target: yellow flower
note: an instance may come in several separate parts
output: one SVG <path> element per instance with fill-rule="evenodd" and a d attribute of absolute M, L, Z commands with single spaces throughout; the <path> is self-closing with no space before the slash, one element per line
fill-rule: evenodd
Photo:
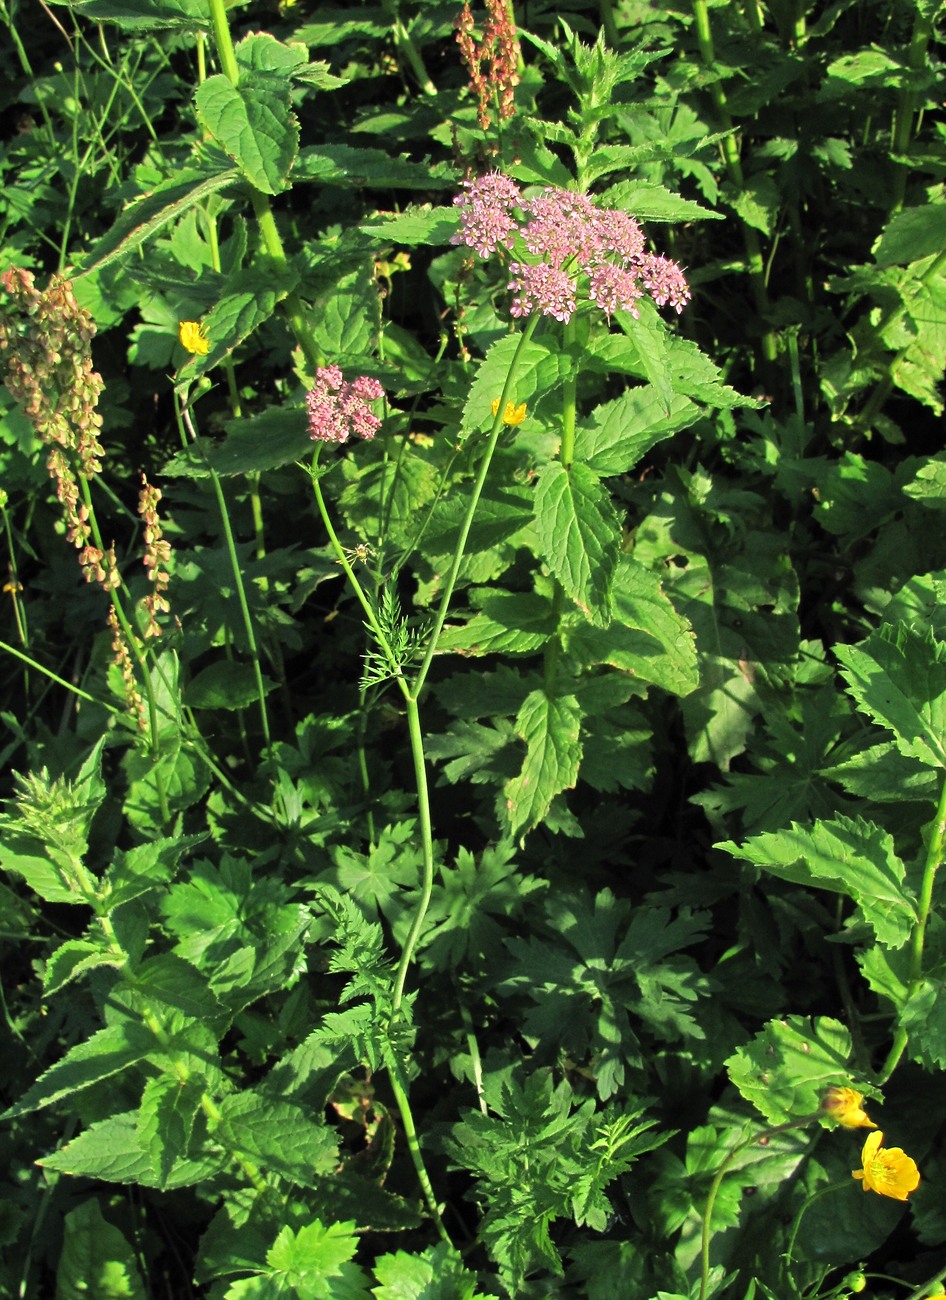
<path fill-rule="evenodd" d="M 210 351 L 210 342 L 202 324 L 194 321 L 182 321 L 179 325 L 179 339 L 184 348 L 193 355 L 206 356 Z"/>
<path fill-rule="evenodd" d="M 517 406 L 511 401 L 507 401 L 502 418 L 502 423 L 508 426 L 517 427 L 524 421 L 526 413 L 526 402 Z M 496 415 L 499 408 L 499 399 L 494 399 L 491 404 L 492 414 Z"/>
<path fill-rule="evenodd" d="M 906 1201 L 908 1194 L 916 1189 L 920 1180 L 919 1171 L 914 1161 L 899 1148 L 885 1148 L 881 1146 L 883 1135 L 879 1130 L 869 1134 L 862 1149 L 862 1169 L 852 1172 L 853 1178 L 863 1181 L 863 1188 L 897 1200 Z"/>
<path fill-rule="evenodd" d="M 863 1111 L 863 1095 L 852 1088 L 835 1086 L 828 1088 L 821 1101 L 821 1107 L 831 1118 L 844 1127 L 851 1128 L 863 1127 L 873 1129 L 878 1128 Z"/>

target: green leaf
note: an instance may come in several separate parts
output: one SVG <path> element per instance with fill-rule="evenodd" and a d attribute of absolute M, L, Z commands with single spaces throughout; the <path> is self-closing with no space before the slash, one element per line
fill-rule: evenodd
<path fill-rule="evenodd" d="M 446 626 L 438 644 L 438 652 L 477 656 L 494 653 L 529 654 L 541 648 L 556 633 L 556 620 L 553 614 L 551 601 L 537 594 L 488 591 L 470 593 L 471 602 L 479 606 L 479 611 L 462 626 Z"/>
<path fill-rule="evenodd" d="M 224 426 L 227 436 L 221 444 L 211 446 L 206 449 L 206 464 L 212 466 L 221 476 L 256 473 L 295 463 L 312 454 L 313 443 L 308 430 L 305 408 L 300 407 L 269 407 L 255 415 L 243 419 L 227 421 Z M 207 472 L 204 465 L 202 476 Z"/>
<path fill-rule="evenodd" d="M 171 880 L 175 873 L 183 856 L 208 838 L 207 833 L 202 834 L 155 839 L 125 851 L 117 850 L 113 861 L 104 874 L 102 896 L 110 911 Z"/>
<path fill-rule="evenodd" d="M 4 831 L 5 842 L 0 845 L 0 866 L 5 871 L 19 875 L 36 894 L 46 902 L 88 906 L 90 901 L 88 891 L 83 889 L 74 872 L 69 871 L 66 864 L 59 865 L 46 856 L 41 841 L 31 836 L 18 835 L 11 831 Z"/>
<path fill-rule="evenodd" d="M 909 997 L 901 1008 L 899 1022 L 908 1033 L 908 1056 L 928 1070 L 933 1071 L 946 1069 L 946 982 L 941 978 L 926 977 L 910 988 Z"/>
<path fill-rule="evenodd" d="M 946 206 L 941 202 L 930 202 L 921 207 L 904 209 L 896 214 L 886 226 L 872 249 L 879 266 L 908 265 L 921 259 L 941 253 L 946 244 Z"/>
<path fill-rule="evenodd" d="M 202 152 L 200 167 L 175 172 L 174 176 L 134 201 L 115 222 L 109 232 L 100 239 L 84 257 L 76 278 L 101 268 L 139 247 L 166 225 L 202 203 L 211 195 L 239 181 L 239 175 L 225 154 L 206 148 Z"/>
<path fill-rule="evenodd" d="M 266 272 L 250 267 L 241 269 L 228 279 L 223 295 L 202 322 L 210 344 L 210 352 L 203 356 L 193 356 L 178 370 L 178 383 L 191 380 L 220 364 L 245 340 L 249 338 L 272 316 L 280 302 L 295 288 L 297 277 L 294 269 L 270 267 Z"/>
<path fill-rule="evenodd" d="M 140 1146 L 147 1155 L 158 1186 L 166 1190 L 174 1168 L 187 1153 L 195 1120 L 200 1107 L 203 1088 L 200 1080 L 193 1076 L 183 1082 L 172 1074 L 161 1074 L 147 1081 L 142 1097 L 138 1120 L 138 1131 Z"/>
<path fill-rule="evenodd" d="M 183 32 L 200 32 L 210 27 L 211 19 L 204 0 L 76 0 L 74 11 L 81 14 L 93 23 L 113 22 L 124 30 L 138 33 L 174 29 Z"/>
<path fill-rule="evenodd" d="M 46 964 L 43 980 L 45 994 L 52 995 L 72 980 L 77 978 L 87 971 L 103 966 L 121 967 L 124 962 L 124 956 L 115 952 L 102 934 L 91 940 L 71 940 L 64 943 L 51 955 Z"/>
<path fill-rule="evenodd" d="M 555 795 L 566 789 L 573 788 L 577 778 L 581 753 L 579 736 L 581 713 L 575 696 L 551 696 L 544 689 L 530 692 L 521 708 L 516 723 L 517 734 L 526 742 L 527 752 L 520 774 L 505 784 L 505 795 L 510 828 L 513 836 L 532 829 L 542 821 Z"/>
<path fill-rule="evenodd" d="M 492 345 L 477 370 L 464 405 L 460 433 L 466 437 L 472 432 L 490 427 L 494 419 L 492 403 L 499 400 L 514 357 L 520 346 L 520 334 L 505 335 Z M 553 393 L 572 368 L 570 360 L 551 345 L 533 338 L 522 346 L 509 399 L 518 405 L 525 402 L 527 407 L 536 395 L 546 396 Z"/>
<path fill-rule="evenodd" d="M 793 823 L 790 829 L 753 835 L 740 846 L 728 841 L 715 846 L 780 878 L 805 885 L 811 885 L 850 897 L 883 945 L 897 948 L 907 941 L 916 923 L 915 903 L 904 884 L 905 866 L 894 851 L 893 839 L 885 830 L 864 820 L 840 816 L 829 821 L 816 821 L 810 830 Z"/>
<path fill-rule="evenodd" d="M 459 229 L 459 217 L 456 209 L 452 207 L 410 206 L 404 212 L 393 215 L 379 215 L 358 226 L 362 232 L 376 238 L 381 245 L 390 243 L 412 247 L 423 245 L 442 246 L 450 244 L 452 235 Z"/>
<path fill-rule="evenodd" d="M 338 1165 L 338 1140 L 335 1130 L 312 1121 L 303 1107 L 267 1098 L 249 1090 L 225 1097 L 220 1105 L 222 1130 L 227 1147 L 241 1152 L 253 1161 L 301 1186 L 314 1187 L 319 1184 L 318 1176 L 330 1174 Z"/>
<path fill-rule="evenodd" d="M 234 661 L 215 663 L 200 671 L 187 686 L 184 693 L 184 702 L 192 708 L 236 710 L 251 707 L 258 699 L 257 681 L 253 665 Z M 275 687 L 273 680 L 263 677 L 263 694 L 269 694 Z"/>
<path fill-rule="evenodd" d="M 642 222 L 664 221 L 725 220 L 725 214 L 708 208 L 690 199 L 686 199 L 656 183 L 635 179 L 621 182 L 609 188 L 602 197 L 606 206 L 622 209 Z"/>
<path fill-rule="evenodd" d="M 108 1026 L 96 1032 L 92 1037 L 72 1048 L 63 1058 L 44 1073 L 2 1117 L 12 1118 L 50 1105 L 74 1093 L 121 1072 L 146 1058 L 157 1046 L 155 1039 L 143 1027 L 123 1023 Z"/>
<path fill-rule="evenodd" d="M 97 1300 L 146 1300 L 147 1292 L 139 1271 L 136 1253 L 119 1229 L 105 1220 L 97 1200 L 90 1198 L 65 1215 L 63 1244 L 56 1275 L 56 1300 L 87 1300 L 91 1295 Z"/>
<path fill-rule="evenodd" d="M 135 1183 L 149 1187 L 174 1188 L 206 1183 L 220 1172 L 227 1164 L 227 1155 L 211 1153 L 197 1160 L 178 1160 L 168 1177 L 161 1177 L 154 1170 L 149 1152 L 143 1147 L 138 1112 L 131 1111 L 115 1115 L 92 1125 L 55 1152 L 36 1162 L 44 1168 L 78 1177 L 88 1177 L 116 1183 Z"/>
<path fill-rule="evenodd" d="M 276 194 L 287 188 L 289 175 L 298 149 L 299 127 L 290 107 L 290 86 L 288 73 L 243 72 L 236 86 L 223 74 L 212 75 L 199 85 L 195 98 L 199 121 L 250 182 L 263 193 Z"/>
<path fill-rule="evenodd" d="M 730 1078 L 743 1097 L 757 1108 L 771 1124 L 781 1124 L 818 1113 L 825 1090 L 832 1085 L 846 1086 L 851 1082 L 848 1066 L 851 1049 L 850 1033 L 841 1023 L 828 1017 L 817 1017 L 812 1020 L 790 1015 L 787 1019 L 773 1020 L 748 1044 L 738 1050 L 726 1063 Z"/>
<path fill-rule="evenodd" d="M 899 751 L 932 767 L 946 768 L 946 645 L 929 632 L 921 633 L 903 624 L 882 626 L 857 646 L 835 648 L 849 691 L 861 709 L 876 722 L 892 731 Z"/>
<path fill-rule="evenodd" d="M 690 399 L 679 394 L 672 394 L 669 414 L 661 396 L 651 385 L 627 389 L 622 396 L 595 409 L 588 424 L 580 424 L 576 432 L 576 459 L 601 476 L 629 473 L 652 447 L 678 430 L 689 426 L 699 418 L 701 412 Z"/>
<path fill-rule="evenodd" d="M 611 583 L 617 561 L 617 542 L 620 535 L 620 524 L 611 499 L 594 473 L 580 462 L 567 469 L 556 461 L 543 467 L 538 476 L 534 504 L 538 551 L 566 592 L 590 622 L 606 627 L 611 615 Z"/>
<path fill-rule="evenodd" d="M 278 1294 L 272 1287 L 278 1286 L 281 1294 L 284 1286 L 292 1287 L 292 1294 L 303 1300 L 362 1300 L 368 1300 L 367 1279 L 360 1268 L 351 1263 L 359 1245 L 353 1221 L 331 1223 L 327 1226 L 317 1220 L 295 1231 L 287 1226 L 282 1229 L 267 1256 L 267 1263 L 270 1267 L 266 1289 L 257 1294 L 261 1296 Z"/>
<path fill-rule="evenodd" d="M 608 628 L 597 628 L 577 622 L 566 630 L 566 648 L 584 664 L 608 664 L 646 683 L 651 683 L 682 697 L 696 690 L 700 680 L 694 632 L 688 620 L 678 613 L 662 588 L 658 574 L 637 564 L 632 557 L 624 556 L 618 562 L 612 587 L 613 619 Z"/>
<path fill-rule="evenodd" d="M 426 1249 L 422 1254 L 410 1254 L 403 1250 L 380 1256 L 372 1266 L 377 1283 L 371 1293 L 375 1300 L 475 1300 L 484 1294 L 477 1290 L 475 1275 L 466 1269 L 458 1252 L 443 1242 Z"/>
<path fill-rule="evenodd" d="M 412 161 L 405 156 L 393 156 L 390 151 L 377 148 L 357 148 L 346 144 L 324 145 L 304 147 L 299 153 L 293 172 L 292 181 L 316 181 L 326 184 L 338 184 L 346 187 L 420 189 L 451 189 L 457 186 L 456 175 L 452 168 L 439 164 L 435 166 Z"/>

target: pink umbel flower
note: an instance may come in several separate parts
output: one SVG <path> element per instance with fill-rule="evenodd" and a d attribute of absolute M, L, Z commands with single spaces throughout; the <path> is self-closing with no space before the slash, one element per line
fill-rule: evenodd
<path fill-rule="evenodd" d="M 560 267 L 544 263 L 530 264 L 511 263 L 509 289 L 515 294 L 510 312 L 513 317 L 525 317 L 536 311 L 567 323 L 576 309 L 576 284 Z"/>
<path fill-rule="evenodd" d="M 642 259 L 640 275 L 641 282 L 659 307 L 669 303 L 679 314 L 690 298 L 690 292 L 681 268 L 675 262 L 658 255 L 648 255 Z"/>
<path fill-rule="evenodd" d="M 523 203 L 521 191 L 513 181 L 495 170 L 474 181 L 462 182 L 465 192 L 454 199 L 454 205 L 460 209 L 461 229 L 451 240 L 456 244 L 466 244 L 485 260 L 501 245 L 511 249 L 513 236 L 519 226 L 511 213 Z"/>
<path fill-rule="evenodd" d="M 380 418 L 373 413 L 368 403 L 384 398 L 384 390 L 378 381 L 367 376 L 361 376 L 352 381 L 345 380 L 339 367 L 332 366 L 317 368 L 315 384 L 306 397 L 310 435 L 313 440 L 344 444 L 352 433 L 366 440 L 372 439 L 381 424 Z"/>
<path fill-rule="evenodd" d="M 637 316 L 637 301 L 647 293 L 658 306 L 670 305 L 679 313 L 691 296 L 682 269 L 670 259 L 645 252 L 645 236 L 638 222 L 625 211 L 600 208 L 586 195 L 550 186 L 534 197 L 525 197 L 513 180 L 495 171 L 477 180 L 464 182 L 464 192 L 453 201 L 461 216 L 461 229 L 451 242 L 468 246 L 484 260 L 498 250 L 515 250 L 517 255 L 509 264 L 509 289 L 513 295 L 511 314 L 519 318 L 537 311 L 567 323 L 582 298 L 598 306 L 609 318 L 618 309 Z"/>

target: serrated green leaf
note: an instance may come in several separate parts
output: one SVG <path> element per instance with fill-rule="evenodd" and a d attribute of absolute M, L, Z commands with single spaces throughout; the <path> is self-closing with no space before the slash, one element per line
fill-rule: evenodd
<path fill-rule="evenodd" d="M 126 1023 L 107 1026 L 73 1048 L 58 1062 L 47 1070 L 5 1113 L 4 1118 L 12 1118 L 50 1105 L 103 1079 L 108 1078 L 145 1059 L 157 1046 L 155 1039 L 142 1027 Z"/>
<path fill-rule="evenodd" d="M 438 644 L 438 653 L 455 653 L 476 656 L 492 653 L 529 654 L 541 648 L 556 632 L 556 622 L 550 601 L 536 594 L 489 591 L 472 597 L 480 609 L 462 626 L 446 626 Z"/>
<path fill-rule="evenodd" d="M 511 833 L 515 836 L 532 829 L 541 822 L 555 795 L 573 787 L 577 778 L 581 754 L 581 744 L 579 738 L 581 711 L 574 696 L 552 696 L 541 690 L 531 692 L 521 707 L 516 723 L 517 734 L 526 742 L 527 752 L 520 774 L 507 783 L 504 790 Z"/>
<path fill-rule="evenodd" d="M 138 1118 L 138 1135 L 141 1148 L 148 1157 L 158 1186 L 165 1189 L 176 1165 L 186 1154 L 203 1093 L 201 1081 L 193 1076 L 183 1082 L 173 1074 L 161 1074 L 148 1080 L 143 1093 Z"/>
<path fill-rule="evenodd" d="M 543 467 L 537 478 L 534 505 L 538 551 L 566 592 L 590 622 L 606 627 L 611 615 L 611 582 L 617 562 L 617 542 L 620 535 L 620 525 L 612 502 L 595 474 L 580 462 L 567 469 L 556 461 Z"/>
<path fill-rule="evenodd" d="M 475 1300 L 484 1293 L 477 1291 L 476 1278 L 464 1265 L 458 1252 L 444 1243 L 439 1243 L 420 1254 L 411 1254 L 403 1250 L 380 1256 L 372 1266 L 377 1283 L 372 1289 L 373 1300 Z"/>
<path fill-rule="evenodd" d="M 33 837 L 18 835 L 11 831 L 4 831 L 4 843 L 0 845 L 0 866 L 3 870 L 19 875 L 36 894 L 47 902 L 88 906 L 90 901 L 88 893 L 81 885 L 74 872 L 70 872 L 65 863 L 61 866 L 45 855 L 42 843 Z"/>
<path fill-rule="evenodd" d="M 838 817 L 828 821 L 816 821 L 809 830 L 794 823 L 789 829 L 752 836 L 740 846 L 728 841 L 715 846 L 780 878 L 805 885 L 812 885 L 851 897 L 884 946 L 899 947 L 908 939 L 916 923 L 915 902 L 904 885 L 905 867 L 894 851 L 893 839 L 885 830 L 859 818 Z"/>
<path fill-rule="evenodd" d="M 292 268 L 272 268 L 265 272 L 249 267 L 240 270 L 228 279 L 224 294 L 201 322 L 211 346 L 207 355 L 191 357 L 178 371 L 178 383 L 191 381 L 220 364 L 244 341 L 250 337 L 272 316 L 280 302 L 296 287 L 297 275 Z"/>
<path fill-rule="evenodd" d="M 199 167 L 176 172 L 173 177 L 137 199 L 121 214 L 108 233 L 101 238 L 83 258 L 81 269 L 74 274 L 77 279 L 103 267 L 139 247 L 166 225 L 217 192 L 238 182 L 239 174 L 225 154 L 209 149 L 204 149 Z"/>
<path fill-rule="evenodd" d="M 102 895 L 110 911 L 169 881 L 173 877 L 182 856 L 206 840 L 209 835 L 203 834 L 155 839 L 125 851 L 117 850 L 114 860 L 105 873 Z"/>
<path fill-rule="evenodd" d="M 675 432 L 694 423 L 700 416 L 699 408 L 688 398 L 679 394 L 673 394 L 669 413 L 661 397 L 649 384 L 627 390 L 622 396 L 595 409 L 587 423 L 580 424 L 576 432 L 576 459 L 601 476 L 629 473 L 652 447 Z"/>
<path fill-rule="evenodd" d="M 825 1090 L 832 1085 L 844 1086 L 851 1082 L 848 1067 L 851 1050 L 850 1033 L 841 1023 L 828 1017 L 816 1017 L 812 1020 L 797 1015 L 774 1021 L 725 1062 L 730 1078 L 743 1097 L 752 1104 L 773 1124 L 787 1123 L 818 1113 Z"/>
<path fill-rule="evenodd" d="M 450 244 L 451 238 L 459 229 L 459 216 L 455 208 L 446 206 L 434 207 L 425 205 L 421 207 L 409 206 L 404 212 L 393 215 L 379 215 L 360 225 L 358 229 L 383 243 L 390 243 L 412 247 L 423 245 L 442 246 Z"/>
<path fill-rule="evenodd" d="M 149 1155 L 142 1146 L 138 1126 L 139 1112 L 130 1110 L 92 1125 L 57 1151 L 36 1162 L 44 1168 L 79 1177 L 88 1177 L 116 1183 L 136 1183 L 143 1186 L 169 1188 L 190 1186 L 210 1180 L 227 1165 L 226 1153 L 210 1153 L 198 1159 L 178 1161 L 168 1178 L 159 1180 L 152 1167 Z"/>
<path fill-rule="evenodd" d="M 314 1123 L 303 1108 L 288 1102 L 278 1101 L 249 1090 L 224 1098 L 220 1105 L 225 1145 L 246 1155 L 253 1161 L 301 1186 L 315 1187 L 318 1179 L 334 1170 L 338 1162 L 338 1138 L 336 1132 L 325 1125 Z"/>
<path fill-rule="evenodd" d="M 121 1231 L 104 1218 L 97 1200 L 90 1198 L 65 1216 L 63 1243 L 56 1274 L 56 1300 L 87 1300 L 91 1295 L 97 1300 L 146 1300 L 147 1292 L 140 1273 L 136 1253 Z"/>
<path fill-rule="evenodd" d="M 622 209 L 642 222 L 663 221 L 725 220 L 725 214 L 708 208 L 690 199 L 685 199 L 661 185 L 641 180 L 636 179 L 621 182 L 609 188 L 602 197 L 607 206 Z"/>
<path fill-rule="evenodd" d="M 316 181 L 326 184 L 339 184 L 347 187 L 420 189 L 454 189 L 458 184 L 454 170 L 441 164 L 434 165 L 415 162 L 404 156 L 393 157 L 390 152 L 379 148 L 357 148 L 344 144 L 307 146 L 300 151 L 293 170 L 293 181 Z"/>
<path fill-rule="evenodd" d="M 237 165 L 244 176 L 259 190 L 267 194 L 276 194 L 287 188 L 289 174 L 298 151 L 299 125 L 290 107 L 288 74 L 256 72 L 242 73 L 236 86 L 223 74 L 212 75 L 199 85 L 195 100 L 199 120 L 218 145 Z"/>
<path fill-rule="evenodd" d="M 111 948 L 103 936 L 92 940 L 70 940 L 61 945 L 48 959 L 43 978 L 44 992 L 48 995 L 54 994 L 66 984 L 92 969 L 107 965 L 120 968 L 124 963 L 124 956 Z"/>
<path fill-rule="evenodd" d="M 500 399 L 513 360 L 520 346 L 520 335 L 511 333 L 493 344 L 480 364 L 469 390 L 462 414 L 461 435 L 466 436 L 475 431 L 488 428 L 493 422 L 492 402 Z M 513 389 L 509 399 L 518 405 L 524 402 L 528 406 L 537 393 L 544 396 L 554 391 L 571 370 L 571 361 L 548 343 L 533 338 L 522 346 L 514 377 Z"/>
<path fill-rule="evenodd" d="M 141 961 L 134 971 L 126 975 L 129 985 L 142 995 L 147 1005 L 161 1004 L 181 1012 L 192 1019 L 210 1023 L 223 1012 L 223 1008 L 212 991 L 206 977 L 192 963 L 173 953 L 165 952 Z"/>
<path fill-rule="evenodd" d="M 835 653 L 842 665 L 841 674 L 858 705 L 876 722 L 892 731 L 899 751 L 933 767 L 946 768 L 946 645 L 929 632 L 921 633 L 903 624 L 884 625 L 859 645 L 835 647 Z"/>
<path fill-rule="evenodd" d="M 872 250 L 879 266 L 908 265 L 921 259 L 941 253 L 946 244 L 946 205 L 940 202 L 930 202 L 921 207 L 904 209 L 896 214 L 887 225 Z"/>
<path fill-rule="evenodd" d="M 695 635 L 687 619 L 678 613 L 662 588 L 658 574 L 641 566 L 630 557 L 622 557 L 618 562 L 612 587 L 613 619 L 606 629 L 577 623 L 566 631 L 566 646 L 583 664 L 606 663 L 646 683 L 651 683 L 683 697 L 695 690 L 700 681 Z"/>
<path fill-rule="evenodd" d="M 184 32 L 196 32 L 208 29 L 211 25 L 210 15 L 203 0 L 77 0 L 73 8 L 91 22 L 113 22 L 122 29 L 138 33 L 174 29 Z"/>
<path fill-rule="evenodd" d="M 221 444 L 207 447 L 206 462 L 222 476 L 257 473 L 295 463 L 312 454 L 313 444 L 308 428 L 305 409 L 301 407 L 269 407 L 254 416 L 226 422 L 224 426 L 227 436 Z"/>

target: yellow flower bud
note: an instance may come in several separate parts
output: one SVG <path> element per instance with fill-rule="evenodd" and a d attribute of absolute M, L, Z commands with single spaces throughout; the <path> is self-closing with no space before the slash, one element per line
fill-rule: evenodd
<path fill-rule="evenodd" d="M 827 1089 L 821 1101 L 822 1110 L 843 1127 L 851 1128 L 864 1127 L 873 1129 L 877 1127 L 866 1114 L 863 1108 L 863 1095 L 853 1088 L 835 1086 Z"/>

